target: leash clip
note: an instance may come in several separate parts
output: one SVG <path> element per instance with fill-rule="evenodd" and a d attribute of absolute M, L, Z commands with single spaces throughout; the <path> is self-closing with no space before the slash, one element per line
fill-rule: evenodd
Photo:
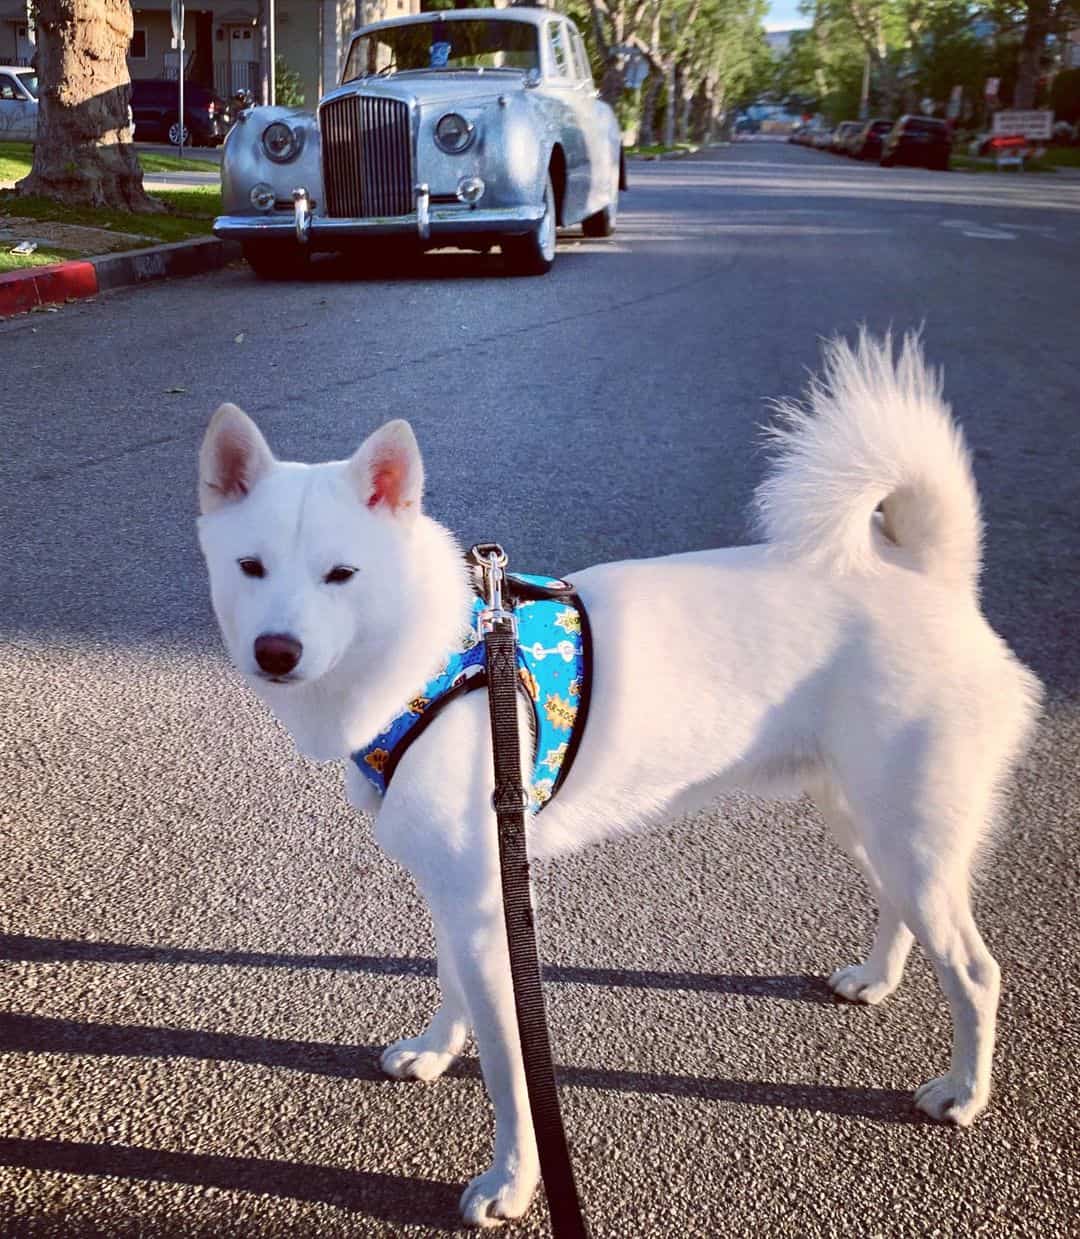
<path fill-rule="evenodd" d="M 509 559 L 502 547 L 496 543 L 475 544 L 470 551 L 470 556 L 482 575 L 482 593 L 486 606 L 477 614 L 477 631 L 483 636 L 500 627 L 517 636 L 517 621 L 514 612 L 503 608 L 502 592 L 505 581 L 505 567 Z"/>

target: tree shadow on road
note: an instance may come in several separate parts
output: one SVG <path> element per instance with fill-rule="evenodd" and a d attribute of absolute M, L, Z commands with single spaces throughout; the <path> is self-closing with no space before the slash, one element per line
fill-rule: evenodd
<path fill-rule="evenodd" d="M 101 1143 L 0 1137 L 0 1165 L 56 1173 L 101 1176 L 240 1191 L 329 1205 L 358 1212 L 395 1225 L 415 1225 L 439 1231 L 457 1231 L 462 1226 L 456 1210 L 461 1185 L 449 1183 L 257 1157 L 197 1154 Z"/>
<path fill-rule="evenodd" d="M 45 962 L 89 962 L 122 964 L 191 965 L 325 970 L 380 975 L 435 977 L 436 960 L 426 957 L 299 954 L 129 944 L 0 934 L 0 961 Z M 542 972 L 549 983 L 723 994 L 830 1005 L 837 1002 L 822 977 L 804 974 L 760 975 L 671 972 L 611 967 L 547 964 Z"/>
<path fill-rule="evenodd" d="M 156 1026 L 100 1024 L 21 1014 L 0 1014 L 0 1052 L 171 1059 L 176 1058 L 234 1062 L 367 1082 L 387 1088 L 398 1087 L 383 1073 L 378 1064 L 379 1048 L 367 1045 L 349 1045 Z M 912 1108 L 909 1093 L 899 1090 L 719 1078 L 566 1065 L 556 1068 L 561 1086 L 612 1092 L 694 1098 L 788 1110 L 806 1110 L 891 1123 L 922 1122 Z M 476 1059 L 464 1058 L 447 1072 L 449 1078 L 481 1081 Z"/>

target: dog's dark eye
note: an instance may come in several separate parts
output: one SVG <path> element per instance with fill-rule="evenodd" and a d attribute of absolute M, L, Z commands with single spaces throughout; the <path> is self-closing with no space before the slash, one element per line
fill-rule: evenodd
<path fill-rule="evenodd" d="M 238 561 L 241 571 L 247 576 L 253 578 L 263 578 L 265 575 L 265 569 L 262 561 L 257 558 L 243 558 Z"/>
<path fill-rule="evenodd" d="M 347 582 L 355 574 L 356 570 L 347 566 L 339 565 L 330 570 L 324 578 L 324 582 L 328 584 L 338 584 Z"/>

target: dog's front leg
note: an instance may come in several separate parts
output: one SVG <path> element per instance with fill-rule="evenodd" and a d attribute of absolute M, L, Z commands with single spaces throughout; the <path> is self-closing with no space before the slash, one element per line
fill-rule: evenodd
<path fill-rule="evenodd" d="M 429 900 L 440 944 L 440 972 L 447 952 L 466 1003 L 477 1043 L 484 1080 L 495 1111 L 495 1148 L 492 1166 L 467 1186 L 460 1205 L 466 1223 L 482 1226 L 495 1225 L 499 1219 L 519 1218 L 527 1209 L 539 1179 L 539 1165 L 529 1108 L 519 1043 L 501 901 L 497 885 L 478 899 L 465 902 Z"/>
<path fill-rule="evenodd" d="M 381 1056 L 380 1065 L 387 1074 L 397 1079 L 415 1079 L 428 1082 L 438 1079 L 461 1053 L 469 1033 L 468 1012 L 454 964 L 453 955 L 437 922 L 435 926 L 438 951 L 438 972 L 441 1000 L 426 1029 L 418 1036 L 402 1039 L 388 1046 Z"/>

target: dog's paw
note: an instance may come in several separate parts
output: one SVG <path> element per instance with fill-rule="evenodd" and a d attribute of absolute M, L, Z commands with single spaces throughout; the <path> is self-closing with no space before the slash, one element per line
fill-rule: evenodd
<path fill-rule="evenodd" d="M 969 1126 L 986 1107 L 988 1099 L 988 1090 L 978 1090 L 969 1082 L 965 1082 L 949 1073 L 926 1082 L 917 1089 L 914 1096 L 916 1106 L 934 1119 L 963 1127 Z"/>
<path fill-rule="evenodd" d="M 828 979 L 828 984 L 835 994 L 849 1001 L 869 1005 L 874 1005 L 884 1000 L 899 985 L 899 978 L 894 980 L 885 976 L 865 963 L 845 966 L 833 972 Z"/>
<path fill-rule="evenodd" d="M 506 1167 L 494 1166 L 489 1170 L 473 1179 L 465 1189 L 460 1202 L 460 1211 L 466 1224 L 483 1228 L 498 1226 L 502 1221 L 521 1217 L 528 1209 L 538 1181 L 538 1172 L 516 1171 Z"/>
<path fill-rule="evenodd" d="M 400 1040 L 385 1049 L 380 1058 L 380 1066 L 385 1073 L 396 1079 L 413 1079 L 428 1082 L 438 1079 L 458 1056 L 442 1047 L 434 1046 L 423 1034 L 417 1037 Z"/>

